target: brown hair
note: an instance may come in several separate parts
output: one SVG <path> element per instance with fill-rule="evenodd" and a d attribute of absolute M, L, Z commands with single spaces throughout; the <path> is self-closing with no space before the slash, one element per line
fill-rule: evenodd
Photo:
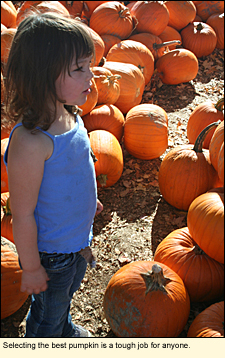
<path fill-rule="evenodd" d="M 46 13 L 34 13 L 25 18 L 19 25 L 12 44 L 7 64 L 5 84 L 7 96 L 6 103 L 6 109 L 9 116 L 13 122 L 17 122 L 21 117 L 23 125 L 28 129 L 34 129 L 38 126 L 45 130 L 47 130 L 55 119 L 55 114 L 51 114 L 48 104 L 47 98 L 52 100 L 55 105 L 57 100 L 63 103 L 63 100 L 57 97 L 55 86 L 55 82 L 59 75 L 68 72 L 74 57 L 78 63 L 79 59 L 94 55 L 94 44 L 87 26 L 79 20 L 53 13 L 48 12 Z"/>

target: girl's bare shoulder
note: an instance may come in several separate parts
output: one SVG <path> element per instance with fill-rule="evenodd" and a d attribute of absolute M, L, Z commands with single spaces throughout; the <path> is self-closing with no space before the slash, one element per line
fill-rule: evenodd
<path fill-rule="evenodd" d="M 53 151 L 53 143 L 52 139 L 40 131 L 38 130 L 34 132 L 31 131 L 22 126 L 20 126 L 15 129 L 11 139 L 10 147 L 11 151 L 15 151 L 18 153 L 19 150 L 20 154 L 24 152 L 25 153 L 32 155 L 33 154 L 37 155 L 38 154 L 44 158 L 46 160 L 50 157 Z"/>

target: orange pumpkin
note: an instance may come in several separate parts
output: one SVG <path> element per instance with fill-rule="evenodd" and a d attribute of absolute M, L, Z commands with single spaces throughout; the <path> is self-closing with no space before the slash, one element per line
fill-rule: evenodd
<path fill-rule="evenodd" d="M 220 149 L 218 157 L 218 175 L 221 182 L 224 187 L 224 142 L 223 142 Z"/>
<path fill-rule="evenodd" d="M 92 61 L 91 65 L 94 66 L 98 66 L 101 61 L 102 60 L 105 49 L 105 47 L 104 43 L 102 39 L 99 35 L 99 34 L 94 31 L 94 30 L 89 27 L 86 28 L 90 31 L 90 34 L 92 38 L 94 44 L 95 50 L 95 57 Z"/>
<path fill-rule="evenodd" d="M 207 301 L 219 298 L 222 296 L 224 288 L 224 265 L 219 263 L 204 253 L 194 241 L 189 232 L 188 227 L 184 227 L 173 231 L 162 240 L 157 247 L 154 256 L 154 260 L 162 263 L 168 266 L 180 276 L 186 286 L 191 302 L 198 302 Z"/>
<path fill-rule="evenodd" d="M 124 144 L 127 151 L 132 155 L 137 158 L 146 160 L 153 159 L 158 157 L 164 153 L 168 145 L 168 120 L 167 113 L 159 106 L 152 104 L 140 104 L 130 109 L 126 116 L 124 128 Z"/>
<path fill-rule="evenodd" d="M 1 139 L 1 193 L 10 191 L 9 190 L 8 185 L 8 176 L 5 164 L 4 163 L 3 158 L 8 144 L 9 138 L 3 138 L 5 139 Z"/>
<path fill-rule="evenodd" d="M 129 37 L 129 40 L 136 41 L 137 41 L 145 45 L 151 52 L 154 58 L 154 60 L 156 60 L 164 54 L 165 50 L 165 46 L 161 46 L 163 41 L 160 38 L 160 36 L 157 36 L 153 34 L 147 32 L 144 32 L 140 33 L 134 34 Z"/>
<path fill-rule="evenodd" d="M 17 24 L 16 26 L 17 13 L 16 9 L 11 1 L 1 1 L 1 23 L 7 28 L 16 28 Z"/>
<path fill-rule="evenodd" d="M 108 1 L 84 1 L 83 4 L 83 16 L 89 20 L 91 16 L 91 15 L 96 8 L 100 5 L 107 2 Z"/>
<path fill-rule="evenodd" d="M 190 144 L 179 145 L 168 152 L 162 161 L 159 170 L 158 178 L 160 191 L 165 200 L 171 205 L 181 210 L 187 210 L 194 199 L 198 196 L 210 189 L 218 185 L 218 175 L 211 163 L 209 157 L 209 149 L 202 149 L 202 145 L 204 137 L 213 126 L 218 125 L 218 124 L 211 124 L 203 130 L 197 139 L 194 146 Z M 195 240 L 194 235 L 193 238 Z"/>
<path fill-rule="evenodd" d="M 16 251 L 15 245 L 6 239 L 1 237 L 1 319 L 5 318 L 16 312 L 24 303 L 28 297 L 28 293 L 20 291 L 22 271 L 20 268 L 18 261 L 18 255 Z"/>
<path fill-rule="evenodd" d="M 180 45 L 182 42 L 181 36 L 180 34 L 177 30 L 170 26 L 167 26 L 163 32 L 159 35 L 159 37 L 163 43 L 166 42 L 175 40 L 180 41 Z M 170 51 L 176 48 L 177 44 L 170 44 L 172 45 L 168 45 L 168 47 Z"/>
<path fill-rule="evenodd" d="M 113 275 L 108 284 L 104 296 L 104 308 L 105 316 L 112 330 L 117 337 L 171 337 L 177 337 L 181 332 L 187 322 L 190 310 L 190 302 L 188 294 L 184 284 L 182 280 L 175 272 L 165 265 L 154 261 L 135 261 L 122 267 Z"/>
<path fill-rule="evenodd" d="M 85 103 L 79 107 L 82 111 L 82 116 L 86 115 L 88 113 L 96 106 L 98 98 L 98 93 L 94 78 L 92 78 L 91 82 L 91 86 L 90 88 L 91 92 L 87 95 L 87 99 Z"/>
<path fill-rule="evenodd" d="M 212 164 L 216 171 L 218 171 L 218 159 L 221 146 L 224 141 L 224 121 L 222 121 L 216 129 L 211 139 L 209 146 L 209 150 L 210 160 Z"/>
<path fill-rule="evenodd" d="M 84 122 L 86 129 L 90 132 L 94 130 L 99 130 L 99 129 L 108 131 L 114 135 L 120 143 L 123 135 L 124 121 L 125 123 L 124 116 L 122 113 L 117 107 L 112 104 L 104 104 L 102 105 L 97 105 L 94 109 L 84 116 L 82 118 Z"/>
<path fill-rule="evenodd" d="M 212 27 L 207 24 L 203 22 L 194 22 L 192 23 L 191 23 L 182 30 L 181 33 L 183 47 L 191 51 L 195 54 L 197 58 L 201 58 L 201 57 L 210 55 L 214 50 L 216 46 L 217 42 L 217 37 L 215 32 Z"/>
<path fill-rule="evenodd" d="M 114 35 L 122 39 L 128 38 L 133 30 L 134 26 L 132 17 L 129 10 L 126 6 L 121 3 L 117 1 L 109 1 L 102 4 L 97 7 L 93 12 L 90 18 L 89 26 L 94 30 L 101 36 L 103 34 L 109 34 Z"/>
<path fill-rule="evenodd" d="M 118 44 L 121 40 L 120 38 L 114 35 L 108 34 L 102 34 L 101 37 L 104 43 L 105 47 L 104 53 L 103 55 L 105 58 L 109 50 L 113 45 Z"/>
<path fill-rule="evenodd" d="M 137 23 L 136 30 L 139 32 L 149 32 L 157 36 L 165 29 L 168 24 L 169 20 L 169 13 L 164 3 L 157 1 L 136 1 L 136 3 L 131 7 L 130 11 L 131 15 L 137 19 Z"/>
<path fill-rule="evenodd" d="M 197 315 L 190 325 L 187 335 L 187 337 L 192 338 L 196 337 L 201 338 L 205 338 L 224 337 L 224 301 L 220 301 L 222 302 L 217 302 L 211 305 Z"/>
<path fill-rule="evenodd" d="M 224 116 L 222 111 L 224 106 L 224 98 L 222 98 L 216 103 L 214 103 L 210 100 L 205 101 L 197 106 L 191 114 L 188 120 L 187 127 L 187 137 L 190 143 L 194 143 L 201 132 L 206 126 L 210 124 L 219 120 L 224 121 Z M 208 149 L 212 137 L 214 133 L 216 128 L 213 128 L 207 135 L 203 143 L 203 147 Z"/>
<path fill-rule="evenodd" d="M 216 14 L 212 14 L 207 20 L 206 23 L 211 26 L 214 30 L 217 36 L 217 39 L 216 48 L 223 49 L 224 49 L 224 13 L 218 14 L 219 13 L 214 13 Z"/>
<path fill-rule="evenodd" d="M 156 68 L 158 72 L 158 75 L 164 84 L 174 85 L 182 83 L 187 82 L 194 79 L 197 75 L 198 71 L 198 60 L 194 54 L 190 51 L 185 49 L 176 49 L 166 53 L 162 56 L 156 61 Z"/>
<path fill-rule="evenodd" d="M 120 109 L 123 114 L 127 113 L 130 109 L 136 105 L 140 104 L 144 90 L 145 86 L 145 80 L 143 75 L 140 69 L 136 66 L 132 64 L 118 62 L 110 61 L 106 61 L 103 67 L 110 70 L 114 74 L 121 76 L 120 82 L 120 95 L 118 100 L 113 104 Z"/>
<path fill-rule="evenodd" d="M 106 58 L 107 61 L 127 63 L 132 64 L 138 67 L 142 72 L 145 79 L 145 86 L 149 83 L 154 71 L 154 58 L 150 50 L 143 44 L 139 42 L 130 40 L 124 40 L 119 43 L 112 46 L 107 55 Z"/>
<path fill-rule="evenodd" d="M 22 20 L 28 16 L 33 9 L 36 9 L 41 12 L 57 12 L 60 14 L 68 16 L 70 15 L 69 12 L 63 4 L 59 1 L 24 1 L 17 11 L 17 17 L 16 22 L 17 26 L 19 25 Z"/>
<path fill-rule="evenodd" d="M 5 67 L 6 65 L 8 60 L 9 54 L 12 44 L 13 40 L 17 30 L 16 28 L 7 28 L 7 29 L 2 31 L 1 34 L 1 62 L 2 62 Z"/>
<path fill-rule="evenodd" d="M 193 1 L 196 7 L 197 13 L 202 19 L 204 21 L 206 21 L 209 17 L 210 16 L 215 13 L 220 13 L 224 12 L 224 1 Z"/>
<path fill-rule="evenodd" d="M 68 11 L 70 15 L 75 18 L 76 17 L 81 17 L 81 16 L 83 9 L 83 1 L 59 1 Z"/>
<path fill-rule="evenodd" d="M 95 83 L 97 88 L 98 94 L 98 98 L 97 103 L 98 105 L 103 104 L 110 103 L 108 104 L 113 104 L 118 100 L 120 93 L 120 83 L 119 83 L 121 76 L 119 75 L 113 75 L 111 71 L 103 67 L 97 66 L 92 68 L 92 71 L 94 75 Z"/>
<path fill-rule="evenodd" d="M 111 133 L 105 130 L 94 130 L 89 133 L 91 147 L 97 159 L 95 166 L 97 185 L 99 187 L 109 187 L 115 184 L 120 178 L 122 174 L 123 170 L 123 158 L 122 149 L 118 141 L 115 136 Z"/>
<path fill-rule="evenodd" d="M 196 8 L 192 1 L 165 1 L 164 3 L 168 10 L 169 14 L 169 19 L 168 26 L 170 26 L 179 31 L 185 27 L 191 22 L 193 21 L 196 15 Z"/>
<path fill-rule="evenodd" d="M 191 204 L 188 210 L 187 219 L 187 224 L 190 233 L 193 239 L 204 252 L 209 256 L 220 263 L 224 264 L 224 193 L 216 191 L 210 191 L 199 196 L 194 199 Z"/>

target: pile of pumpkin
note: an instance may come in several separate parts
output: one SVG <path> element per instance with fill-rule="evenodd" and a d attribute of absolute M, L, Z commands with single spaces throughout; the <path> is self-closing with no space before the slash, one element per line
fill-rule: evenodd
<path fill-rule="evenodd" d="M 97 187 L 108 187 L 114 185 L 121 177 L 123 170 L 123 159 L 122 142 L 129 153 L 138 159 L 151 160 L 164 154 L 168 146 L 168 118 L 163 108 L 153 104 L 141 103 L 145 87 L 151 80 L 153 73 L 157 74 L 164 84 L 174 85 L 193 80 L 198 74 L 198 58 L 211 54 L 216 47 L 222 49 L 224 45 L 224 3 L 220 1 L 209 2 L 203 1 L 174 1 L 156 2 L 134 1 L 125 6 L 123 2 L 108 1 L 78 1 L 74 2 L 60 1 L 25 1 L 17 10 L 10 1 L 1 2 L 2 28 L 1 36 L 2 92 L 4 102 L 4 69 L 6 65 L 11 41 L 21 20 L 29 13 L 29 9 L 32 5 L 42 11 L 57 11 L 77 17 L 87 24 L 94 41 L 96 54 L 92 69 L 94 76 L 90 93 L 85 104 L 81 106 L 84 124 L 88 131 L 93 151 L 98 160 L 95 164 Z M 178 146 L 167 153 L 162 161 L 159 172 L 159 185 L 161 193 L 167 202 L 179 209 L 187 211 L 187 227 L 174 231 L 160 243 L 155 253 L 154 261 L 145 261 L 133 262 L 124 266 L 112 277 L 105 292 L 104 307 L 106 317 L 114 333 L 121 337 L 177 337 L 186 325 L 190 310 L 190 302 L 201 302 L 220 298 L 223 293 L 223 280 L 224 268 L 223 256 L 224 234 L 223 218 L 224 208 L 224 153 L 223 98 L 217 103 L 205 102 L 196 107 L 188 120 L 187 135 L 190 144 Z M 23 295 L 23 299 L 19 290 L 21 271 L 14 255 L 8 245 L 3 245 L 2 250 L 3 254 L 2 267 L 3 318 L 15 312 L 28 297 Z M 2 235 L 13 242 L 7 176 L 2 165 L 1 198 L 1 219 Z M 201 313 L 197 321 L 213 312 L 213 323 L 218 308 L 220 322 L 219 328 L 209 324 L 219 336 L 223 335 L 221 316 L 223 301 Z M 4 154 L 11 128 L 7 128 L 7 121 L 3 121 L 1 147 L 1 155 Z M 187 336 L 202 336 L 206 334 L 195 330 L 194 321 Z M 10 254 L 14 257 L 11 264 L 9 258 Z M 13 288 L 15 292 L 11 305 Z"/>

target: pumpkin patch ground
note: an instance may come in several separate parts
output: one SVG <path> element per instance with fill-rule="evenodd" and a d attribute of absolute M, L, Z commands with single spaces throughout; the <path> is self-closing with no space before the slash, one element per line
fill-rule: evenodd
<path fill-rule="evenodd" d="M 112 187 L 98 188 L 98 196 L 104 206 L 103 212 L 95 218 L 93 247 L 97 255 L 97 263 L 94 269 L 88 268 L 79 290 L 75 293 L 71 306 L 71 312 L 74 322 L 81 325 L 90 330 L 95 337 L 115 337 L 105 317 L 103 307 L 104 294 L 108 283 L 115 272 L 128 263 L 141 260 L 152 260 L 157 246 L 168 234 L 174 230 L 187 226 L 187 212 L 179 210 L 167 203 L 162 196 L 159 189 L 158 178 L 159 168 L 162 160 L 169 150 L 178 145 L 188 143 L 186 130 L 189 117 L 197 105 L 207 100 L 212 100 L 215 104 L 224 94 L 224 84 L 223 51 L 216 48 L 211 55 L 199 59 L 199 69 L 196 78 L 186 83 L 175 85 L 163 84 L 155 71 L 150 82 L 145 87 L 141 103 L 151 103 L 162 107 L 168 115 L 168 128 L 169 134 L 168 147 L 164 154 L 158 158 L 150 160 L 137 159 L 127 152 L 122 140 L 121 144 L 124 161 L 124 168 L 120 178 Z M 21 308 L 15 313 L 1 321 L 1 337 L 23 337 L 25 330 L 25 321 L 30 302 L 29 297 Z M 188 330 L 195 317 L 210 305 L 225 299 L 221 297 L 216 300 L 208 302 L 200 302 L 191 303 L 190 313 L 187 323 L 178 337 L 187 337 Z"/>

